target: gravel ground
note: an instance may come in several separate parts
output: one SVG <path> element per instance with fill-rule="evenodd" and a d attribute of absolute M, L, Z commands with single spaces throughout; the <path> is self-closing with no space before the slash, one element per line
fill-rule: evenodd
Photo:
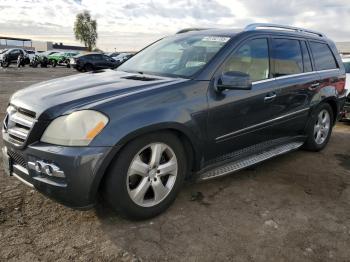
<path fill-rule="evenodd" d="M 64 261 L 71 260 L 94 261 L 278 261 L 350 261 L 350 124 L 340 123 L 335 128 L 328 147 L 320 153 L 311 153 L 300 150 L 274 159 L 252 168 L 223 178 L 202 183 L 185 185 L 174 205 L 164 214 L 151 220 L 140 222 L 134 222 L 122 219 L 107 207 L 101 204 L 89 211 L 76 211 L 65 207 L 50 200 L 11 177 L 5 177 L 1 169 L 0 174 L 0 261 Z M 5 70 L 0 69 L 0 118 L 4 118 L 4 113 L 10 94 L 35 82 L 75 73 L 65 68 L 31 69 L 10 68 Z"/>

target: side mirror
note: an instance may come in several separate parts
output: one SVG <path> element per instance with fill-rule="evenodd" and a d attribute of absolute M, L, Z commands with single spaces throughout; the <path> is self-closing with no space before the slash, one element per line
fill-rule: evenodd
<path fill-rule="evenodd" d="M 232 90 L 250 90 L 252 87 L 252 82 L 249 74 L 234 71 L 230 71 L 228 72 L 222 73 L 222 75 L 216 79 L 215 83 L 214 84 L 215 90 L 218 92 L 222 92 L 222 91 L 227 89 Z"/>

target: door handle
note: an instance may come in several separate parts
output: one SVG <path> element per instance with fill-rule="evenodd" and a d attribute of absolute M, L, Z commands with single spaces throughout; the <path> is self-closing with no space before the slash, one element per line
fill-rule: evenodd
<path fill-rule="evenodd" d="M 277 96 L 277 94 L 276 93 L 272 93 L 267 95 L 266 95 L 264 99 L 264 101 L 270 101 L 276 98 Z"/>
<path fill-rule="evenodd" d="M 320 85 L 320 83 L 319 82 L 311 84 L 310 88 L 314 89 L 315 88 L 319 87 Z"/>

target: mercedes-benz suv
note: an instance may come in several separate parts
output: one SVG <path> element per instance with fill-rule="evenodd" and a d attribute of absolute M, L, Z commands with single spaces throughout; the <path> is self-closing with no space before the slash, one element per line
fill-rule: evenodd
<path fill-rule="evenodd" d="M 322 150 L 328 142 L 334 125 L 345 102 L 345 70 L 334 43 L 321 33 L 299 28 L 268 24 L 253 24 L 240 31 L 216 29 L 190 31 L 161 39 L 143 50 L 115 70 L 102 70 L 66 77 L 37 84 L 17 92 L 10 99 L 2 133 L 4 141 L 3 158 L 7 173 L 48 196 L 66 205 L 76 208 L 87 208 L 93 206 L 99 193 L 120 214 L 139 219 L 151 217 L 163 212 L 175 199 L 185 178 L 205 180 L 225 175 L 299 148 L 315 151 Z"/>

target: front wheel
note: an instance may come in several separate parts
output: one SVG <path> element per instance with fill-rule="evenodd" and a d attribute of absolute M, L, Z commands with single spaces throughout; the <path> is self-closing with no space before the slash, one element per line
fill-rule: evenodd
<path fill-rule="evenodd" d="M 167 209 L 175 199 L 181 187 L 186 173 L 187 167 L 185 152 L 181 143 L 177 137 L 171 133 L 165 132 L 163 133 L 151 134 L 140 137 L 127 144 L 124 149 L 120 152 L 117 158 L 109 170 L 105 182 L 104 195 L 109 204 L 122 215 L 135 219 L 144 219 L 154 217 Z"/>
<path fill-rule="evenodd" d="M 332 131 L 334 118 L 333 113 L 331 106 L 327 103 L 322 103 L 318 108 L 315 113 L 311 118 L 310 122 L 308 126 L 307 131 L 308 138 L 304 145 L 304 148 L 311 151 L 319 151 L 323 149 L 327 144 L 330 138 Z"/>

